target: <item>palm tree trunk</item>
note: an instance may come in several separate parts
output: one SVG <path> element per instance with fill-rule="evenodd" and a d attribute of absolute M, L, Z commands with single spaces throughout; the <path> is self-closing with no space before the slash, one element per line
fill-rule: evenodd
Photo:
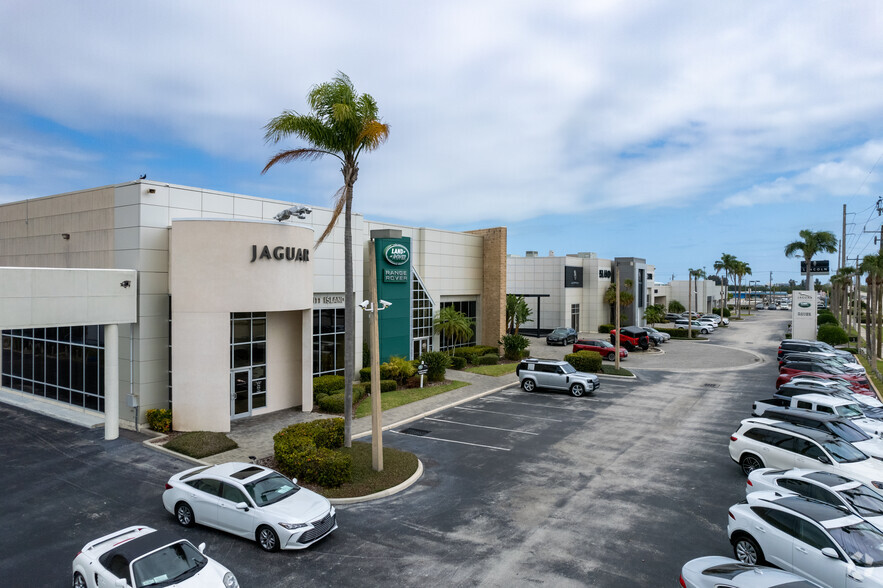
<path fill-rule="evenodd" d="M 353 187 L 358 168 L 347 163 L 343 169 L 345 184 L 345 255 L 345 323 L 346 327 L 344 344 L 345 352 L 344 373 L 345 381 L 344 422 L 344 446 L 350 448 L 352 443 L 352 417 L 353 381 L 355 369 L 355 308 L 354 287 L 352 233 L 351 222 Z"/>
<path fill-rule="evenodd" d="M 869 365 L 873 365 L 872 360 L 875 347 L 872 340 L 871 321 L 872 323 L 872 310 L 873 306 L 872 301 L 874 295 L 873 290 L 873 279 L 869 276 L 866 282 L 867 286 L 867 300 L 865 324 L 866 338 L 866 347 Z"/>

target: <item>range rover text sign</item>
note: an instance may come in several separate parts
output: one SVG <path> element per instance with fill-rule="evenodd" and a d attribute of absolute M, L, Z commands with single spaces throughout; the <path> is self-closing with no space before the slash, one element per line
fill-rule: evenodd
<path fill-rule="evenodd" d="M 399 243 L 394 243 L 385 247 L 383 251 L 383 255 L 387 262 L 396 266 L 408 263 L 410 256 L 408 248 L 404 245 Z"/>
<path fill-rule="evenodd" d="M 266 244 L 259 252 L 258 245 L 252 245 L 252 254 L 250 262 L 254 262 L 261 259 L 274 260 L 301 261 L 306 262 L 310 261 L 308 248 L 301 248 L 281 246 L 277 246 L 271 249 Z"/>

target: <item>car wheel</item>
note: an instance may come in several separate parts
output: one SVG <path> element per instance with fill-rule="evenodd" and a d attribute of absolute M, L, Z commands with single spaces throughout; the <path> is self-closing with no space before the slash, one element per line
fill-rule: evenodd
<path fill-rule="evenodd" d="M 762 550 L 753 538 L 747 535 L 741 535 L 733 542 L 734 555 L 740 562 L 754 565 L 763 563 L 764 561 Z"/>
<path fill-rule="evenodd" d="M 73 588 L 88 588 L 84 577 L 78 572 L 73 575 Z"/>
<path fill-rule="evenodd" d="M 535 390 L 536 386 L 535 382 L 531 379 L 527 378 L 528 379 L 523 380 L 521 385 L 525 392 L 531 392 Z"/>
<path fill-rule="evenodd" d="M 646 351 L 649 347 L 649 343 L 642 343 L 640 346 L 642 350 Z"/>
<path fill-rule="evenodd" d="M 192 508 L 185 502 L 179 502 L 175 508 L 175 515 L 179 523 L 180 524 L 185 527 L 190 527 L 194 525 L 195 519 Z"/>
<path fill-rule="evenodd" d="M 571 386 L 570 391 L 571 395 L 575 397 L 582 397 L 585 393 L 585 388 L 581 383 L 576 383 Z"/>
<path fill-rule="evenodd" d="M 269 526 L 261 526 L 257 531 L 257 541 L 262 549 L 269 552 L 274 552 L 279 550 L 279 542 L 277 534 Z"/>
<path fill-rule="evenodd" d="M 708 330 L 706 329 L 701 329 L 701 333 L 704 334 L 708 334 Z"/>
<path fill-rule="evenodd" d="M 610 361 L 615 361 L 615 354 L 616 353 L 612 352 L 608 354 L 606 358 Z"/>
<path fill-rule="evenodd" d="M 765 468 L 763 461 L 758 456 L 748 453 L 741 457 L 739 464 L 743 472 L 746 476 L 756 469 Z"/>

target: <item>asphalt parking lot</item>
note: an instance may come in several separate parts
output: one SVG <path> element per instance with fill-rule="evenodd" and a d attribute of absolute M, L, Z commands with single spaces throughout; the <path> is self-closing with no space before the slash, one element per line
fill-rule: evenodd
<path fill-rule="evenodd" d="M 662 346 L 673 368 L 639 368 L 637 361 L 624 364 L 638 374 L 637 381 L 605 378 L 595 396 L 581 398 L 545 391 L 527 393 L 513 387 L 385 432 L 384 444 L 415 452 L 425 464 L 425 475 L 404 493 L 373 502 L 338 507 L 339 530 L 306 551 L 266 554 L 251 542 L 203 528 L 182 529 L 162 507 L 160 497 L 166 478 L 190 464 L 151 451 L 127 439 L 105 442 L 101 430 L 86 430 L 0 405 L 0 475 L 9 505 L 0 516 L 4 584 L 14 586 L 69 586 L 70 562 L 84 542 L 134 523 L 175 530 L 195 543 L 207 542 L 207 552 L 236 572 L 242 586 L 278 586 L 308 582 L 315 586 L 434 585 L 467 586 L 675 586 L 681 564 L 695 556 L 731 553 L 725 532 L 727 507 L 744 496 L 744 477 L 727 455 L 728 437 L 750 410 L 751 401 L 769 394 L 776 371 L 774 362 L 746 359 L 754 354 L 771 360 L 787 317 L 770 313 L 714 334 L 707 343 L 672 342 Z M 734 350 L 749 354 L 732 366 Z M 693 369 L 674 368 L 689 359 Z"/>

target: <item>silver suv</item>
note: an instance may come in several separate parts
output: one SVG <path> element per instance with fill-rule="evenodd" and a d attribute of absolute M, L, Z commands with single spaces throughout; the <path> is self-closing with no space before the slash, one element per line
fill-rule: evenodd
<path fill-rule="evenodd" d="M 591 393 L 600 387 L 600 380 L 597 375 L 577 371 L 571 364 L 566 361 L 561 360 L 529 358 L 522 361 L 516 370 L 522 387 L 526 392 L 531 392 L 538 388 L 542 388 L 569 391 L 572 396 L 579 397 Z"/>

